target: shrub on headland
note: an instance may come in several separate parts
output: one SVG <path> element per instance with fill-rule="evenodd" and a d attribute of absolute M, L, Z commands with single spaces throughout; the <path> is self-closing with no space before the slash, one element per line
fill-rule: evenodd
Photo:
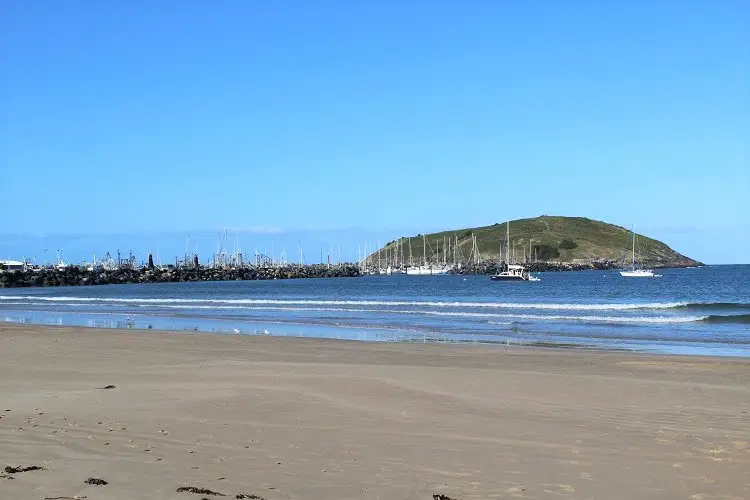
<path fill-rule="evenodd" d="M 560 254 L 559 250 L 549 245 L 542 244 L 534 246 L 532 254 L 534 255 L 536 259 L 544 261 L 559 258 Z"/>
<path fill-rule="evenodd" d="M 570 240 L 565 239 L 560 242 L 560 243 L 558 247 L 559 249 L 566 250 L 570 250 L 576 248 L 578 245 L 574 242 Z"/>

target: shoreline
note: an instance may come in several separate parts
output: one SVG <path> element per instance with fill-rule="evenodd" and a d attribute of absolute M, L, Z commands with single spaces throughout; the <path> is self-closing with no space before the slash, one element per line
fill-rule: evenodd
<path fill-rule="evenodd" d="M 131 328 L 31 323 L 24 323 L 0 320 L 0 333 L 6 327 L 33 330 L 37 329 L 64 330 L 70 329 L 118 334 L 129 333 L 138 334 L 153 333 L 161 335 L 210 336 L 215 337 L 244 337 L 252 339 L 273 339 L 292 343 L 299 342 L 360 344 L 366 346 L 390 345 L 399 346 L 436 346 L 449 349 L 473 348 L 502 351 L 514 350 L 523 352 L 527 350 L 531 353 L 560 352 L 599 353 L 603 355 L 610 354 L 621 354 L 625 356 L 637 356 L 665 358 L 687 361 L 695 358 L 708 360 L 723 361 L 735 360 L 748 363 L 750 369 L 750 356 L 703 354 L 685 354 L 665 352 L 659 352 L 570 343 L 556 343 L 543 341 L 535 342 L 512 342 L 429 340 L 367 340 L 335 337 L 268 334 L 257 332 L 243 332 L 237 333 L 227 330 L 216 331 L 189 329 L 170 329 L 131 327 Z M 279 323 L 287 325 L 295 323 Z"/>
<path fill-rule="evenodd" d="M 513 342 L 430 340 L 365 340 L 348 338 L 269 334 L 256 332 L 208 331 L 189 329 L 169 329 L 133 327 L 131 328 L 31 323 L 22 323 L 0 320 L 0 332 L 6 326 L 24 329 L 71 329 L 101 332 L 108 332 L 113 334 L 132 333 L 137 334 L 154 333 L 162 335 L 173 335 L 227 337 L 246 337 L 252 339 L 275 339 L 292 343 L 299 341 L 303 342 L 340 343 L 369 346 L 387 345 L 402 346 L 437 346 L 448 349 L 477 348 L 492 351 L 503 351 L 514 350 L 523 352 L 527 350 L 531 353 L 540 353 L 558 351 L 562 353 L 571 352 L 611 355 L 637 356 L 667 358 L 685 361 L 696 359 L 747 362 L 750 369 L 750 356 L 703 354 L 687 354 L 649 351 L 570 343 L 557 343 L 541 341 L 535 343 Z"/>
<path fill-rule="evenodd" d="M 458 500 L 493 498 L 745 498 L 750 487 L 742 478 L 750 463 L 750 360 L 514 346 L 506 350 L 480 345 L 369 343 L 342 340 L 102 329 L 73 327 L 45 327 L 0 323 L 0 444 L 4 453 L 2 466 L 37 466 L 45 469 L 0 476 L 0 489 L 12 498 L 53 497 L 197 499 L 201 496 L 177 492 L 177 488 L 194 487 L 228 495 L 256 495 L 267 500 L 295 499 L 382 498 L 428 499 L 439 493 Z M 106 480 L 107 486 L 85 484 L 88 477 Z"/>
<path fill-rule="evenodd" d="M 705 358 L 750 360 L 750 356 L 744 356 L 735 352 L 719 353 L 701 352 L 698 347 L 683 348 L 681 353 L 644 346 L 618 347 L 614 345 L 577 343 L 564 341 L 558 342 L 544 340 L 534 341 L 513 341 L 469 340 L 455 339 L 454 335 L 435 332 L 421 336 L 417 334 L 399 337 L 389 330 L 379 336 L 375 336 L 372 332 L 381 333 L 377 329 L 354 327 L 330 329 L 343 333 L 313 334 L 264 332 L 259 329 L 238 331 L 228 327 L 221 329 L 203 329 L 196 327 L 173 328 L 145 326 L 136 326 L 135 322 L 127 326 L 126 322 L 118 321 L 118 326 L 107 326 L 76 324 L 53 324 L 32 321 L 28 322 L 0 319 L 0 328 L 4 325 L 13 325 L 32 328 L 77 328 L 106 331 L 180 333 L 200 335 L 220 335 L 288 339 L 324 340 L 338 342 L 352 342 L 366 344 L 387 344 L 461 346 L 480 346 L 490 349 L 555 349 L 593 352 L 634 354 L 652 356 L 700 357 Z M 268 321 L 256 321 L 256 325 L 277 325 L 314 331 L 318 325 L 294 322 Z M 197 318 L 201 321 L 232 323 L 234 318 Z M 162 318 L 166 323 L 171 319 L 189 319 L 195 322 L 196 318 L 176 315 Z M 134 315 L 149 319 L 148 315 Z"/>

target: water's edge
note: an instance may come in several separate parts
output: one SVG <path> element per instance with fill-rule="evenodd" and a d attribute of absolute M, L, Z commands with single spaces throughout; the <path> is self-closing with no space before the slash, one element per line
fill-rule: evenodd
<path fill-rule="evenodd" d="M 189 331 L 339 339 L 363 341 L 506 345 L 554 346 L 688 355 L 750 356 L 750 265 L 663 271 L 663 278 L 643 280 L 626 279 L 612 272 L 547 273 L 539 283 L 498 283 L 479 276 L 390 277 L 372 276 L 349 279 L 317 279 L 115 285 L 4 290 L 0 295 L 0 320 L 30 324 Z"/>
<path fill-rule="evenodd" d="M 47 328 L 77 328 L 101 330 L 121 330 L 145 332 L 152 331 L 166 333 L 197 333 L 211 335 L 237 335 L 285 338 L 301 338 L 305 339 L 371 343 L 398 343 L 467 346 L 471 345 L 506 349 L 516 347 L 539 349 L 572 350 L 590 352 L 613 352 L 652 356 L 671 356 L 680 357 L 689 356 L 747 359 L 742 353 L 728 352 L 718 349 L 714 352 L 705 352 L 705 349 L 661 349 L 646 345 L 616 346 L 612 345 L 565 342 L 517 340 L 495 341 L 475 337 L 470 340 L 458 338 L 454 335 L 427 334 L 422 336 L 414 335 L 392 335 L 393 332 L 382 332 L 370 329 L 355 328 L 350 331 L 342 329 L 313 329 L 303 323 L 273 322 L 257 323 L 256 328 L 237 328 L 230 322 L 218 328 L 213 319 L 199 326 L 187 326 L 181 320 L 171 327 L 163 322 L 164 318 L 141 316 L 122 321 L 112 322 L 105 320 L 100 321 L 69 318 L 65 320 L 58 316 L 53 322 L 49 317 L 30 316 L 26 313 L 22 317 L 0 316 L 0 323 Z M 287 329 L 279 329 L 277 325 L 285 325 Z M 174 319 L 195 320 L 195 318 L 176 318 Z M 296 329 L 300 333 L 292 333 Z"/>

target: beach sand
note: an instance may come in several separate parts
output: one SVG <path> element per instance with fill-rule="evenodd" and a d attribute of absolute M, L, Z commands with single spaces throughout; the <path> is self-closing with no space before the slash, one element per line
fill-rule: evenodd
<path fill-rule="evenodd" d="M 176 492 L 179 487 L 202 488 L 234 498 L 241 494 L 273 499 L 431 499 L 438 493 L 451 498 L 750 499 L 750 359 L 663 356 L 586 350 L 459 345 L 373 343 L 174 332 L 106 330 L 0 324 L 0 466 L 42 466 L 44 470 L 0 474 L 0 499 L 35 499 L 84 496 L 90 499 L 219 499 L 209 493 Z M 108 485 L 85 485 L 88 477 L 106 480 Z"/>

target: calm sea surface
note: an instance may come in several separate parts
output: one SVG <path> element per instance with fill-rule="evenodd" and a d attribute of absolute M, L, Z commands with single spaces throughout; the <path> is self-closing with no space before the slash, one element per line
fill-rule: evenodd
<path fill-rule="evenodd" d="M 623 278 L 613 271 L 542 273 L 540 282 L 491 282 L 487 276 L 371 276 L 358 278 L 151 284 L 45 288 L 0 289 L 0 320 L 25 323 L 149 329 L 188 330 L 266 335 L 320 337 L 377 341 L 448 342 L 474 342 L 508 344 L 549 344 L 622 349 L 669 353 L 750 356 L 750 265 L 661 270 L 662 278 Z"/>

